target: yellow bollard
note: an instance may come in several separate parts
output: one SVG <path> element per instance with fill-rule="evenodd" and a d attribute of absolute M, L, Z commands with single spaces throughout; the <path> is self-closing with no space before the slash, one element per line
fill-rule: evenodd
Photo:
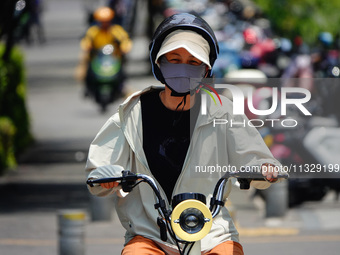
<path fill-rule="evenodd" d="M 85 212 L 81 210 L 60 210 L 58 213 L 59 237 L 59 255 L 85 255 L 85 245 L 84 241 L 85 237 L 84 232 L 85 234 Z"/>

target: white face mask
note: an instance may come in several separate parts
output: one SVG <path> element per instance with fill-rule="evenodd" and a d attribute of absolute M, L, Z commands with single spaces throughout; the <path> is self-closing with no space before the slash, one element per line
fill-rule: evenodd
<path fill-rule="evenodd" d="M 203 62 L 201 65 L 197 66 L 186 64 L 175 64 L 169 63 L 166 57 L 162 57 L 160 63 L 160 69 L 165 80 L 167 86 L 176 94 L 180 96 L 187 94 L 196 89 L 199 85 L 206 72 L 206 66 Z"/>

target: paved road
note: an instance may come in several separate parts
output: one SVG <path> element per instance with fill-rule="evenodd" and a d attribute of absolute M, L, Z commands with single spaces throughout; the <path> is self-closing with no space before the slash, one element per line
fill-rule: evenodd
<path fill-rule="evenodd" d="M 37 142 L 22 156 L 18 169 L 7 176 L 0 178 L 0 190 L 2 201 L 0 208 L 0 255 L 15 255 L 19 254 L 32 255 L 58 255 L 58 233 L 57 214 L 60 209 L 75 208 L 89 212 L 90 199 L 85 185 L 84 163 L 88 147 L 95 134 L 117 107 L 120 101 L 110 106 L 108 113 L 101 114 L 93 102 L 82 97 L 81 85 L 73 79 L 73 73 L 79 53 L 78 40 L 84 29 L 84 19 L 80 0 L 46 1 L 45 26 L 47 41 L 45 45 L 23 46 L 26 56 L 28 83 L 27 105 L 31 114 L 32 130 Z M 334 201 L 334 194 L 330 194 L 322 203 L 307 203 L 291 210 L 282 219 L 263 219 L 263 202 L 258 199 L 253 199 L 249 191 L 239 191 L 235 189 L 228 205 L 238 223 L 242 241 L 246 254 L 316 254 L 331 255 L 338 254 L 340 239 L 340 203 Z M 86 254 L 100 253 L 119 254 L 122 246 L 124 232 L 115 215 L 111 221 L 101 222 L 92 222 L 88 213 L 85 230 L 86 240 Z M 130 77 L 127 82 L 128 91 L 138 90 L 149 85 L 158 83 L 148 74 L 147 57 L 147 40 L 143 35 L 141 26 L 138 31 L 133 51 L 129 56 L 127 71 Z"/>

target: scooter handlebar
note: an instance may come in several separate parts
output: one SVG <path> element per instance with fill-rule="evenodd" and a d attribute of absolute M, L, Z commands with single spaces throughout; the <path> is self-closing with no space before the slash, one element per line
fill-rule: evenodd
<path fill-rule="evenodd" d="M 94 184 L 98 184 L 112 182 L 120 182 L 123 187 L 123 190 L 126 192 L 130 192 L 135 183 L 140 177 L 139 175 L 132 173 L 129 171 L 122 171 L 122 176 L 117 177 L 113 177 L 94 179 L 90 179 L 86 181 L 87 185 L 88 185 L 93 188 Z"/>
<path fill-rule="evenodd" d="M 246 168 L 240 171 L 230 172 L 229 172 L 225 174 L 223 178 L 225 179 L 232 178 L 237 178 L 237 179 L 240 184 L 240 189 L 249 189 L 251 181 L 267 181 L 265 176 L 263 175 L 262 171 L 256 170 L 253 171 L 250 167 L 249 169 Z M 279 172 L 277 176 L 277 179 L 288 179 L 289 175 L 285 172 Z"/>
<path fill-rule="evenodd" d="M 226 178 L 236 178 L 249 179 L 259 181 L 265 181 L 266 179 L 264 175 L 263 175 L 261 171 L 250 171 L 244 170 L 246 171 L 240 171 L 230 172 L 225 175 Z M 288 179 L 289 176 L 288 173 L 284 172 L 279 172 L 277 176 L 278 179 Z"/>
<path fill-rule="evenodd" d="M 122 176 L 116 177 L 112 177 L 96 179 L 90 179 L 86 181 L 87 185 L 91 186 L 92 187 L 96 184 L 112 182 L 130 181 L 134 182 L 143 177 L 144 176 L 140 175 L 134 174 L 129 171 L 122 171 Z M 260 181 L 266 181 L 265 176 L 263 176 L 262 172 L 258 171 L 251 171 L 243 170 L 241 171 L 229 172 L 225 174 L 224 178 L 229 178 L 246 179 Z M 284 172 L 280 172 L 277 177 L 279 179 L 288 179 L 289 175 L 288 174 Z"/>
<path fill-rule="evenodd" d="M 116 182 L 120 181 L 124 178 L 122 177 L 111 177 L 107 178 L 93 179 L 86 180 L 86 184 L 92 187 L 95 185 L 93 184 L 99 184 L 103 183 Z"/>

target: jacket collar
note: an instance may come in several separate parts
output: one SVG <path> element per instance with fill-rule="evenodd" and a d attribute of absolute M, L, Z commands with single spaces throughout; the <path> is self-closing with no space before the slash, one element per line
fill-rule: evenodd
<path fill-rule="evenodd" d="M 232 114 L 232 104 L 230 100 L 224 96 L 220 95 L 221 100 L 222 102 L 222 106 L 218 101 L 216 105 L 212 100 L 207 100 L 207 110 L 205 115 L 202 114 L 201 110 L 200 110 L 197 121 L 197 125 L 200 126 L 211 123 L 214 119 L 219 118 L 223 118 L 227 114 Z M 132 110 L 139 102 L 140 96 L 151 91 L 151 90 L 160 89 L 164 88 L 164 86 L 151 86 L 143 90 L 136 92 L 127 98 L 119 107 L 119 113 L 121 122 L 124 123 L 126 122 L 127 116 L 129 116 Z M 140 111 L 140 105 L 138 109 Z"/>

